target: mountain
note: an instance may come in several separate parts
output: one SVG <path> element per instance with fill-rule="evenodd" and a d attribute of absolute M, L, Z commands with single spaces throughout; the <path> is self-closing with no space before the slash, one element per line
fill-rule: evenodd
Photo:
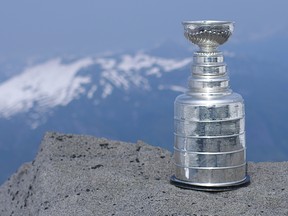
<path fill-rule="evenodd" d="M 175 97 L 185 91 L 186 83 L 189 76 L 192 52 L 178 46 L 169 43 L 152 50 L 108 55 L 95 57 L 91 56 L 71 59 L 60 57 L 46 60 L 41 63 L 23 68 L 19 73 L 0 83 L 0 126 L 1 130 L 0 149 L 0 165 L 1 181 L 5 180 L 22 162 L 32 160 L 37 150 L 41 138 L 46 131 L 57 131 L 67 133 L 89 134 L 112 139 L 135 142 L 138 138 L 154 145 L 163 147 L 172 151 L 173 145 L 173 104 Z M 259 161 L 275 161 L 288 160 L 287 134 L 288 126 L 285 121 L 287 117 L 285 94 L 288 90 L 286 83 L 287 74 L 283 73 L 284 66 L 273 62 L 251 59 L 228 52 L 224 52 L 230 71 L 231 85 L 233 90 L 241 94 L 246 100 L 246 112 L 247 148 L 248 160 Z"/>

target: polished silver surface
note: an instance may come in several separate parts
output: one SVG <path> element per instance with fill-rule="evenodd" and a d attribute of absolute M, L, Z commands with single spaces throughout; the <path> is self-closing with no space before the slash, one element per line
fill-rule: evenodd
<path fill-rule="evenodd" d="M 198 45 L 202 51 L 208 51 L 210 52 L 217 49 L 218 46 L 226 42 L 231 35 L 233 31 L 234 27 L 233 22 L 225 21 L 212 21 L 207 20 L 203 21 L 184 21 L 183 23 L 184 29 L 184 33 L 185 37 L 193 43 Z"/>
<path fill-rule="evenodd" d="M 221 21 L 188 21 L 183 23 L 185 37 L 194 44 L 198 45 L 200 49 L 194 53 L 192 68 L 192 73 L 188 80 L 188 88 L 185 94 L 179 95 L 176 99 L 174 105 L 174 157 L 175 174 L 170 180 L 176 184 L 200 186 L 201 188 L 210 187 L 221 188 L 227 186 L 237 186 L 248 182 L 246 163 L 245 122 L 245 111 L 243 98 L 239 94 L 235 93 L 230 89 L 227 69 L 223 55 L 217 48 L 221 44 L 225 43 L 233 32 L 233 22 Z"/>

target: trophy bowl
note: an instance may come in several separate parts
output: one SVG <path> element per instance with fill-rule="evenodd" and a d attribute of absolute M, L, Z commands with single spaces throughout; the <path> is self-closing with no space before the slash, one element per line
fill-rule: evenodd
<path fill-rule="evenodd" d="M 182 23 L 184 27 L 184 34 L 187 39 L 193 43 L 199 46 L 201 51 L 208 52 L 210 52 L 216 50 L 218 46 L 226 42 L 231 35 L 233 31 L 234 27 L 234 23 L 229 21 L 211 21 L 207 20 L 205 21 L 186 21 L 182 22 Z"/>

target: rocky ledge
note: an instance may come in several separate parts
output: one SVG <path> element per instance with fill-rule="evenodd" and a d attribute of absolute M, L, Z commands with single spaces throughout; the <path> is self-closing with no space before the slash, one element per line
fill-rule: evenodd
<path fill-rule="evenodd" d="M 25 164 L 7 181 L 0 188 L 0 216 L 62 216 L 123 215 L 184 215 L 189 216 L 212 215 L 217 216 L 230 215 L 288 215 L 288 162 L 274 163 L 249 163 L 249 174 L 251 178 L 251 185 L 232 191 L 217 193 L 202 192 L 177 188 L 169 183 L 169 179 L 172 173 L 171 153 L 169 151 L 140 142 L 135 144 L 127 143 L 88 136 L 47 133 L 44 138 L 37 156 L 33 162 Z"/>

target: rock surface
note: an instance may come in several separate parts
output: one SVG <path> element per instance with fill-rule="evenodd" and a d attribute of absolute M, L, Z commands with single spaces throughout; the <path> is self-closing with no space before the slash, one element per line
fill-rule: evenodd
<path fill-rule="evenodd" d="M 249 163 L 249 174 L 251 178 L 251 183 L 248 187 L 244 187 L 233 191 L 217 193 L 211 193 L 180 189 L 170 184 L 169 179 L 172 173 L 171 153 L 166 150 L 148 145 L 142 142 L 135 144 L 114 141 L 87 136 L 52 133 L 46 133 L 37 156 L 33 162 L 25 164 L 6 182 L 0 188 L 0 216 L 7 216 L 60 216 L 125 215 L 184 215 L 189 216 L 212 215 L 217 216 L 230 215 L 288 215 L 288 162 L 274 163 Z"/>

